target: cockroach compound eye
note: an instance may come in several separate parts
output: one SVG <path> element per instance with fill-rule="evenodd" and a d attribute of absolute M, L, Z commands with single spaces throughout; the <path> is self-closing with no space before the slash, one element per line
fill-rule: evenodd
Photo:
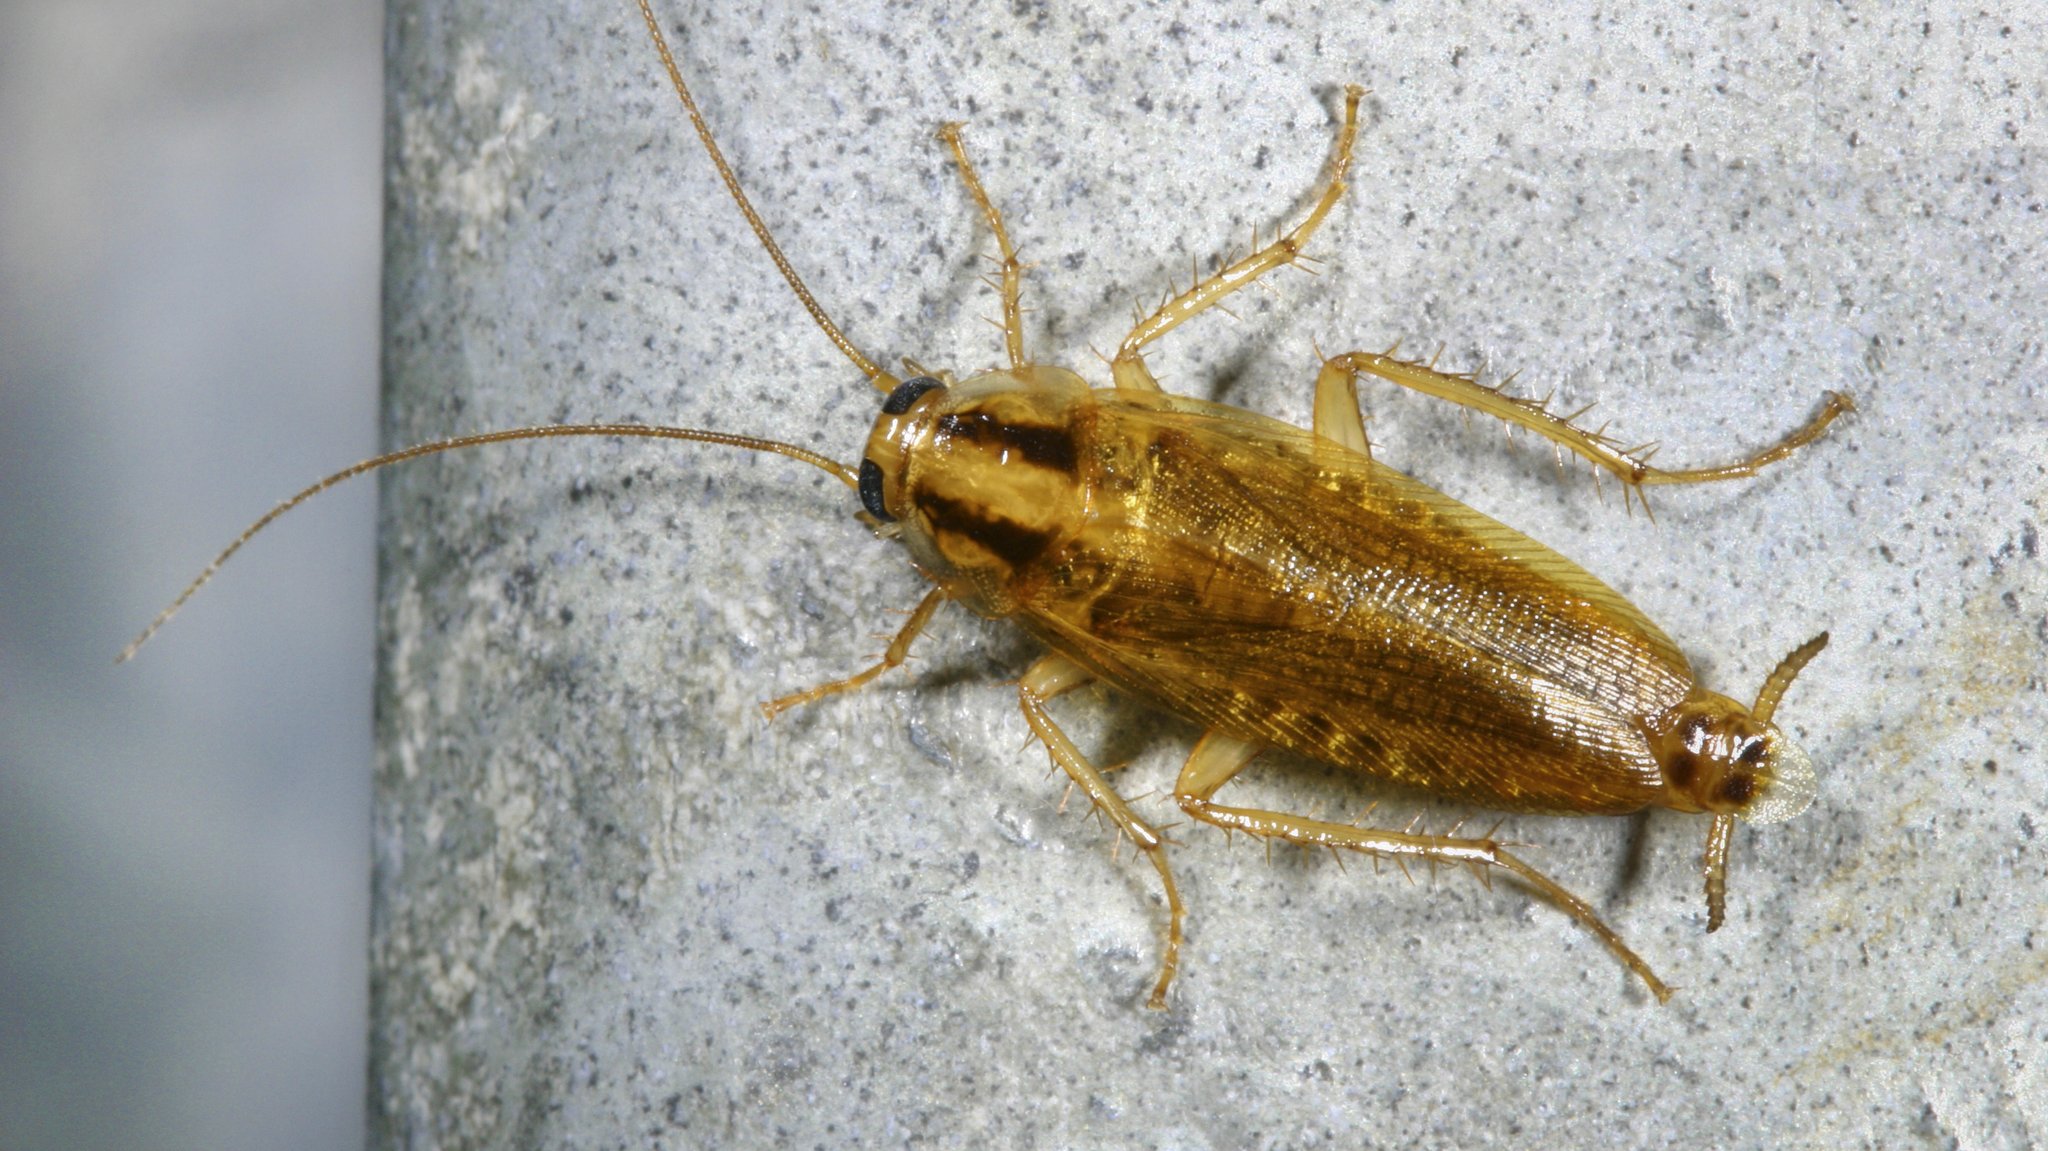
<path fill-rule="evenodd" d="M 909 379 L 898 385 L 884 401 L 881 412 L 886 415 L 900 415 L 907 411 L 926 393 L 943 387 L 940 381 L 931 377 L 921 376 Z"/>

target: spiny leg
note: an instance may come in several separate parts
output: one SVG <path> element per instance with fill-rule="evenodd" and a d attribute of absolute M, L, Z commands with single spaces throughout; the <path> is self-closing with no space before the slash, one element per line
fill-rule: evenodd
<path fill-rule="evenodd" d="M 1006 348 L 1013 369 L 1024 367 L 1027 362 L 1024 349 L 1020 300 L 1022 264 L 1009 238 L 1000 213 L 983 187 L 965 149 L 961 123 L 945 123 L 937 134 L 952 150 L 959 170 L 970 194 L 982 211 L 996 238 L 1001 254 L 1001 290 Z"/>
<path fill-rule="evenodd" d="M 1142 359 L 1142 348 L 1234 292 L 1251 284 L 1269 271 L 1299 262 L 1305 245 L 1343 193 L 1357 127 L 1357 109 L 1365 90 L 1357 85 L 1347 85 L 1344 119 L 1338 135 L 1337 149 L 1330 180 L 1307 217 L 1292 230 L 1270 244 L 1237 261 L 1165 302 L 1126 336 L 1111 362 L 1114 384 L 1119 388 L 1159 392 L 1160 388 Z"/>
<path fill-rule="evenodd" d="M 1312 407 L 1312 430 L 1314 434 L 1369 458 L 1371 452 L 1356 391 L 1357 370 L 1341 362 L 1326 361 L 1318 373 Z"/>
<path fill-rule="evenodd" d="M 1044 706 L 1047 700 L 1091 682 L 1095 675 L 1063 656 L 1048 655 L 1032 665 L 1020 682 L 1020 704 L 1028 725 L 1045 745 L 1054 763 L 1081 789 L 1152 862 L 1162 881 L 1169 911 L 1169 930 L 1160 973 L 1146 1005 L 1153 1009 L 1164 1009 L 1168 988 L 1177 973 L 1185 910 L 1165 856 L 1164 841 L 1155 829 L 1133 813 L 1126 802 L 1054 722 Z"/>
<path fill-rule="evenodd" d="M 1182 810 L 1192 817 L 1222 828 L 1303 845 L 1350 850 L 1395 860 L 1420 859 L 1435 863 L 1463 863 L 1474 868 L 1491 867 L 1507 871 L 1569 914 L 1597 937 L 1648 986 L 1660 1003 L 1668 1000 L 1671 991 L 1655 974 L 1585 902 L 1511 854 L 1493 839 L 1395 832 L 1327 822 L 1258 809 L 1223 806 L 1212 802 L 1213 795 L 1265 748 L 1212 731 L 1195 746 L 1176 783 L 1175 798 Z"/>
<path fill-rule="evenodd" d="M 933 588 L 914 609 L 905 624 L 892 640 L 880 661 L 855 675 L 833 681 L 763 703 L 759 707 L 766 718 L 772 720 L 784 711 L 835 694 L 859 688 L 904 662 L 911 644 L 921 632 L 937 609 L 948 598 L 942 588 Z"/>
<path fill-rule="evenodd" d="M 1327 409 L 1332 417 L 1340 406 L 1356 407 L 1356 374 L 1366 372 L 1398 385 L 1478 411 L 1532 431 L 1615 475 L 1630 490 L 1649 485 L 1702 483 L 1752 476 L 1819 437 L 1837 417 L 1855 408 L 1847 393 L 1825 391 L 1821 411 L 1773 446 L 1732 464 L 1688 469 L 1662 469 L 1650 466 L 1645 448 L 1625 448 L 1602 431 L 1579 428 L 1571 418 L 1550 413 L 1546 401 L 1507 395 L 1502 388 L 1480 384 L 1472 374 L 1445 373 L 1429 362 L 1399 360 L 1390 353 L 1353 352 L 1328 359 L 1318 377 L 1316 401 L 1317 432 L 1323 432 Z M 1344 442 L 1342 433 L 1330 437 Z"/>

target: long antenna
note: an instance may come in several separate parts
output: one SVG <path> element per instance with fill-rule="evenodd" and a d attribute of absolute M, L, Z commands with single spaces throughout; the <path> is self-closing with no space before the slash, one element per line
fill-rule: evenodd
<path fill-rule="evenodd" d="M 901 380 L 874 363 L 845 337 L 811 294 L 759 216 L 722 153 L 685 82 L 648 0 L 638 0 L 640 10 L 674 89 L 726 187 L 754 233 L 813 320 L 845 357 L 864 373 L 877 389 L 892 392 Z"/>
<path fill-rule="evenodd" d="M 586 425 L 552 425 L 510 429 L 424 443 L 368 459 L 323 478 L 286 499 L 259 518 L 223 549 L 183 591 L 117 656 L 116 664 L 128 662 L 248 541 L 281 516 L 315 496 L 347 480 L 390 465 L 441 452 L 510 441 L 583 436 L 633 437 L 704 442 L 779 454 L 818 467 L 857 491 L 858 481 L 855 471 L 809 449 L 786 443 L 702 429 L 626 424 L 594 424 Z"/>
<path fill-rule="evenodd" d="M 1751 709 L 1752 716 L 1759 722 L 1769 723 L 1776 707 L 1793 680 L 1813 658 L 1825 648 L 1829 641 L 1829 633 L 1822 632 L 1785 656 L 1767 678 Z"/>

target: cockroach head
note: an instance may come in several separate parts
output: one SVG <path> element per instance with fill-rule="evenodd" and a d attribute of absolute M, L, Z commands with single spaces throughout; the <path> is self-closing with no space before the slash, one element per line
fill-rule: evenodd
<path fill-rule="evenodd" d="M 894 465 L 895 455 L 900 454 L 901 435 L 896 417 L 904 417 L 928 392 L 945 389 L 940 380 L 929 376 L 918 376 L 901 382 L 884 400 L 874 440 L 880 443 L 884 452 L 892 457 L 888 462 Z M 864 509 L 877 520 L 887 524 L 897 518 L 889 509 L 885 494 L 885 479 L 890 473 L 876 457 L 873 446 L 860 464 L 858 491 Z"/>
<path fill-rule="evenodd" d="M 1817 794 L 1817 776 L 1810 756 L 1774 726 L 1766 725 L 1773 738 L 1769 750 L 1771 781 L 1760 796 L 1747 808 L 1737 813 L 1739 817 L 1752 824 L 1766 824 L 1784 821 L 1800 814 L 1808 808 Z"/>
<path fill-rule="evenodd" d="M 1084 431 L 1097 407 L 1087 383 L 1069 371 L 1044 365 L 1026 365 L 947 384 L 915 377 L 892 390 L 870 433 L 856 479 L 866 519 L 903 544 L 917 568 L 970 610 L 997 617 L 1017 609 L 1012 595 L 1024 573 L 1054 554 L 1086 520 L 1089 487 L 1085 481 Z"/>

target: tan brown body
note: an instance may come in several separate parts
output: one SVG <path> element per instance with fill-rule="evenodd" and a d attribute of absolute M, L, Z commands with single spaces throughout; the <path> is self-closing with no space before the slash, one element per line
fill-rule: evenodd
<path fill-rule="evenodd" d="M 1012 620 L 1102 679 L 1217 732 L 1488 808 L 1606 815 L 1656 807 L 1739 812 L 1765 787 L 1668 776 L 1657 754 L 1690 701 L 1708 700 L 1673 641 L 1616 592 L 1555 551 L 1374 460 L 1292 426 L 1231 407 L 1154 392 L 1094 390 L 1066 371 L 1033 366 L 927 392 L 910 410 L 878 423 L 867 454 L 888 478 L 882 495 L 919 567 L 952 598 L 984 615 Z"/>

